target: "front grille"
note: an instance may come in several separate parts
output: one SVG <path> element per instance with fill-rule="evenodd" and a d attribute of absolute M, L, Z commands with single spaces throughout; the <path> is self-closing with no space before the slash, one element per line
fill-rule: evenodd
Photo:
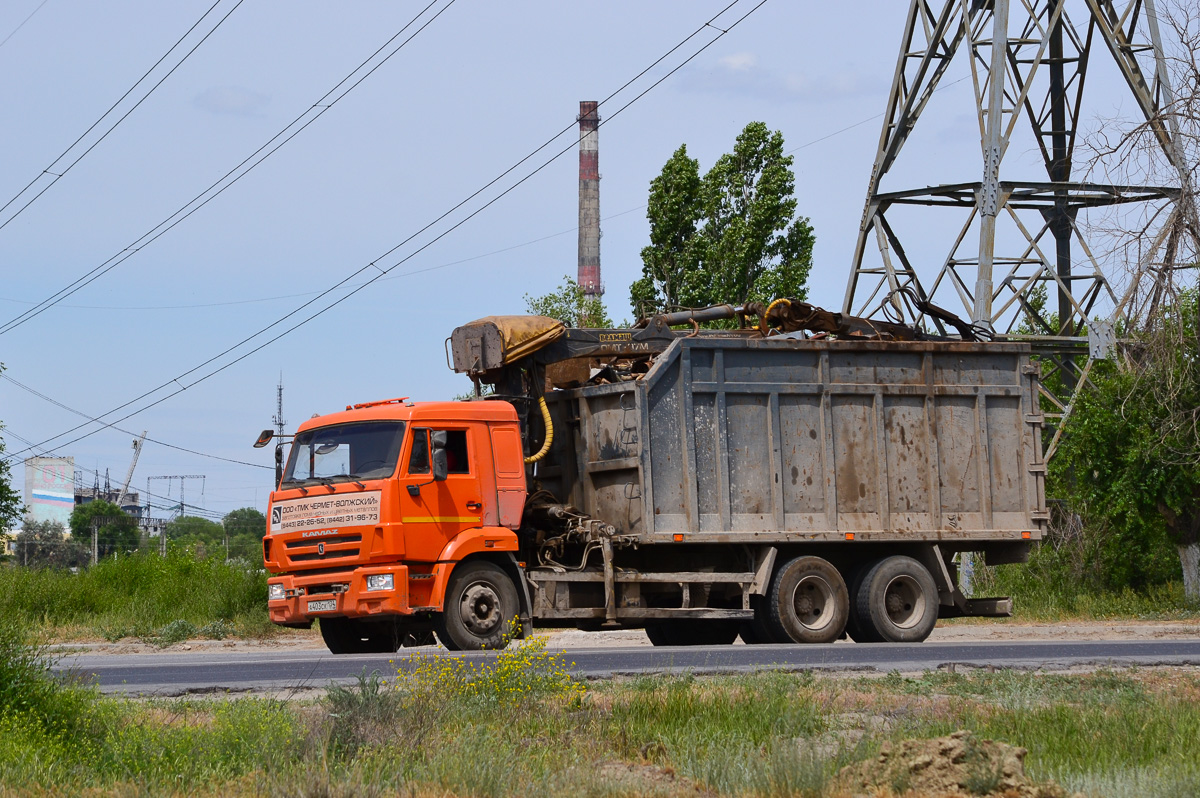
<path fill-rule="evenodd" d="M 303 547 L 315 547 L 318 543 L 333 544 L 356 542 L 361 542 L 362 537 L 361 534 L 346 535 L 316 539 L 305 539 L 288 541 L 284 546 L 288 549 L 293 549 Z"/>
<path fill-rule="evenodd" d="M 292 562 L 319 561 L 350 557 L 357 557 L 360 551 L 357 547 L 350 549 L 327 550 L 322 554 L 317 552 L 289 554 L 289 560 Z"/>
<path fill-rule="evenodd" d="M 320 584 L 310 585 L 303 589 L 306 596 L 310 596 L 324 594 L 331 594 L 335 595 L 344 592 L 348 589 L 348 585 L 341 583 L 333 583 L 331 584 Z"/>

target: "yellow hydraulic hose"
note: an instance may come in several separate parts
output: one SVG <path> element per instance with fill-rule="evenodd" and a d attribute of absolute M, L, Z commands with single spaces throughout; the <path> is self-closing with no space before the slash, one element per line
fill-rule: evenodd
<path fill-rule="evenodd" d="M 770 303 L 760 319 L 759 324 L 759 331 L 765 338 L 769 330 L 768 317 L 770 313 L 777 305 L 790 303 L 788 299 L 777 299 Z"/>
<path fill-rule="evenodd" d="M 523 459 L 526 464 L 534 463 L 542 459 L 548 452 L 551 446 L 553 439 L 553 429 L 551 417 L 544 397 L 539 397 L 539 405 L 542 415 L 546 432 L 544 441 L 540 450 L 536 453 Z"/>

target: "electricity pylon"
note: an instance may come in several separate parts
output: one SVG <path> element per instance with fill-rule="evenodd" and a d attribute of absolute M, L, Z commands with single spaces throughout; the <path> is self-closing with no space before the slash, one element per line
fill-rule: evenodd
<path fill-rule="evenodd" d="M 1118 294 L 1079 216 L 1088 210 L 1149 203 L 1163 210 L 1164 227 L 1187 209 L 1189 190 L 1174 117 L 1165 111 L 1175 104 L 1154 0 L 1080 0 L 911 0 L 859 231 L 843 311 L 863 317 L 879 313 L 904 321 L 926 323 L 909 298 L 913 295 L 969 317 L 981 331 L 1011 339 L 1031 339 L 1045 369 L 1058 370 L 1067 389 L 1086 378 L 1094 359 L 1109 356 L 1115 335 L 1133 316 L 1139 281 L 1171 272 L 1173 252 L 1160 235 L 1131 268 L 1132 282 Z M 1163 185 L 1118 185 L 1074 179 L 1073 170 L 1089 62 L 1110 57 L 1178 179 Z M 956 58 L 968 61 L 981 148 L 978 170 L 961 183 L 887 191 L 880 189 L 938 85 Z M 945 257 L 938 264 L 916 264 L 907 255 L 901 207 L 937 208 L 945 220 Z M 1011 180 L 1004 159 L 1020 126 L 1030 128 L 1045 169 L 1045 179 Z M 1051 397 L 1059 412 L 1047 414 L 1058 429 L 1046 455 L 1052 455 L 1071 405 L 1069 396 Z M 1038 312 L 1035 290 L 1056 296 L 1055 314 Z M 930 318 L 928 325 L 943 333 L 940 322 Z M 958 224 L 945 209 L 958 209 Z"/>

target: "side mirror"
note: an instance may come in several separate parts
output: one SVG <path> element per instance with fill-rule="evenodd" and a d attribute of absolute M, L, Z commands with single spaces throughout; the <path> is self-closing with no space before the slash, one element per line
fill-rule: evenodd
<path fill-rule="evenodd" d="M 252 446 L 255 448 L 263 448 L 274 438 L 274 430 L 266 429 L 258 437 Z"/>
<path fill-rule="evenodd" d="M 432 454 L 432 474 L 434 481 L 443 481 L 447 479 L 448 473 L 448 461 L 446 447 L 448 440 L 448 435 L 446 431 L 436 431 L 431 434 Z"/>

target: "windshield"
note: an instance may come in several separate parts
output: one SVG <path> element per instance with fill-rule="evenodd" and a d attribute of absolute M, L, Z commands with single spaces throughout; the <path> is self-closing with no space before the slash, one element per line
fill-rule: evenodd
<path fill-rule="evenodd" d="M 397 421 L 353 423 L 309 430 L 298 434 L 294 440 L 282 484 L 325 483 L 390 477 L 395 470 L 404 432 L 404 423 Z"/>

